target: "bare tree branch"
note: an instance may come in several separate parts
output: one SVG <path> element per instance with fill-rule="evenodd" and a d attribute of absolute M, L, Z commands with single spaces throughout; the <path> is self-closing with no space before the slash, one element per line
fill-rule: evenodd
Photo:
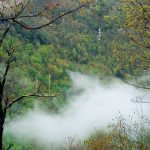
<path fill-rule="evenodd" d="M 144 104 L 150 103 L 150 101 L 143 101 L 143 98 L 145 97 L 142 97 L 138 96 L 138 98 L 137 96 L 135 100 L 132 100 L 132 102 L 137 103 L 146 103 Z"/>
<path fill-rule="evenodd" d="M 11 28 L 12 24 L 9 25 L 9 26 L 4 32 L 0 40 L 0 48 L 2 44 L 5 37 Z"/>
<path fill-rule="evenodd" d="M 29 30 L 34 29 L 32 30 L 40 29 L 44 27 L 48 26 L 53 23 L 67 15 L 72 13 L 75 12 L 83 7 L 84 7 L 88 4 L 90 4 L 88 3 L 90 2 L 86 3 L 72 10 L 66 12 L 60 15 L 52 20 L 49 21 L 49 22 L 39 26 L 35 27 L 30 26 L 26 25 L 25 24 L 20 22 L 21 21 L 16 20 L 17 18 L 12 19 L 15 23 L 26 29 L 31 29 Z"/>
<path fill-rule="evenodd" d="M 140 86 L 134 83 L 130 83 L 129 81 L 123 81 L 129 85 L 131 85 L 137 88 L 149 90 L 150 88 L 150 87 L 144 86 L 145 85 Z"/>
<path fill-rule="evenodd" d="M 6 109 L 10 108 L 14 103 L 21 101 L 26 98 L 33 97 L 40 97 L 44 98 L 49 97 L 56 97 L 56 95 L 42 95 L 35 93 L 36 94 L 32 94 L 24 95 L 20 97 L 19 97 L 11 102 L 11 103 L 6 106 Z"/>
<path fill-rule="evenodd" d="M 14 52 L 15 49 L 14 48 L 10 50 L 13 50 L 11 52 L 7 52 L 9 57 L 6 63 L 7 64 L 6 67 L 3 77 L 2 82 L 2 86 L 4 90 L 5 83 L 7 76 L 7 75 L 9 71 L 10 66 L 12 61 L 12 59 Z"/>
<path fill-rule="evenodd" d="M 13 144 L 10 144 L 6 150 L 10 150 L 13 146 Z"/>

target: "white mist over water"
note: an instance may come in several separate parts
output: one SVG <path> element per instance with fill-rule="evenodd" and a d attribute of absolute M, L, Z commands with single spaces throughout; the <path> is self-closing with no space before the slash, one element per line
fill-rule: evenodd
<path fill-rule="evenodd" d="M 82 139 L 88 137 L 93 132 L 95 128 L 97 129 L 101 129 L 112 123 L 112 119 L 117 115 L 119 111 L 125 116 L 132 115 L 135 110 L 137 109 L 138 105 L 130 101 L 137 96 L 144 96 L 148 98 L 150 97 L 147 93 L 138 90 L 133 87 L 124 84 L 119 81 L 115 81 L 108 85 L 104 85 L 97 79 L 79 73 L 75 73 L 71 72 L 70 77 L 72 81 L 72 88 L 76 91 L 80 92 L 75 92 L 72 96 L 68 96 L 69 103 L 63 111 L 62 109 L 60 114 L 51 114 L 43 111 L 38 108 L 32 110 L 20 118 L 10 122 L 6 127 L 6 132 L 9 133 L 15 137 L 22 139 L 23 138 L 33 141 L 40 144 L 48 145 L 51 143 L 55 143 L 55 144 L 64 142 L 65 138 L 74 136 L 78 139 Z M 148 114 L 149 110 L 147 105 L 143 104 L 144 113 Z"/>

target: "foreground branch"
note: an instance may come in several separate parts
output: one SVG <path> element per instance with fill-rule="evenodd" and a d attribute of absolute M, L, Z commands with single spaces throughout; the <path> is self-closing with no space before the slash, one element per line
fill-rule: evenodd
<path fill-rule="evenodd" d="M 32 94 L 24 95 L 20 97 L 19 97 L 11 102 L 11 103 L 6 106 L 6 109 L 10 108 L 12 105 L 16 103 L 25 99 L 25 98 L 34 97 L 43 97 L 41 98 L 50 97 L 55 97 L 55 95 L 40 95 L 36 93 L 34 94 Z"/>
<path fill-rule="evenodd" d="M 142 103 L 146 104 L 149 103 L 150 105 L 150 101 L 143 101 L 143 98 L 145 97 L 139 97 L 141 96 L 135 98 L 137 99 L 133 100 L 132 101 L 132 102 L 137 103 Z"/>
<path fill-rule="evenodd" d="M 16 18 L 14 19 L 12 19 L 15 23 L 26 29 L 31 30 L 31 29 L 34 30 L 40 29 L 44 27 L 48 26 L 53 23 L 67 15 L 72 13 L 75 12 L 83 7 L 84 7 L 88 4 L 90 3 L 88 2 L 72 10 L 66 12 L 57 17 L 52 20 L 49 21 L 49 22 L 39 26 L 35 27 L 33 27 L 26 25 L 25 24 L 20 22 L 21 21 L 16 20 Z"/>
<path fill-rule="evenodd" d="M 123 81 L 129 85 L 133 86 L 137 88 L 143 89 L 150 90 L 150 87 L 145 86 L 141 85 L 143 86 L 136 85 L 138 84 L 131 83 L 127 81 Z"/>
<path fill-rule="evenodd" d="M 13 144 L 10 144 L 8 148 L 5 150 L 10 150 L 13 146 Z"/>
<path fill-rule="evenodd" d="M 4 31 L 4 32 L 0 40 L 0 48 L 2 45 L 3 41 L 5 38 L 10 29 L 12 24 Z"/>

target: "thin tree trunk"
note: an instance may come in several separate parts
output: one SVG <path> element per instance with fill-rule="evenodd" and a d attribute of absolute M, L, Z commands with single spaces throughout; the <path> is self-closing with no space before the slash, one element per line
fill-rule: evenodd
<path fill-rule="evenodd" d="M 4 149 L 2 148 L 3 146 L 2 147 L 3 143 L 2 145 L 3 141 L 2 143 L 3 139 L 3 131 L 4 119 L 2 105 L 2 100 L 0 103 L 0 150 Z"/>
<path fill-rule="evenodd" d="M 5 118 L 4 117 L 3 106 L 2 102 L 3 104 L 3 87 L 0 81 L 0 150 L 4 149 L 3 148 L 3 130 L 4 120 Z"/>

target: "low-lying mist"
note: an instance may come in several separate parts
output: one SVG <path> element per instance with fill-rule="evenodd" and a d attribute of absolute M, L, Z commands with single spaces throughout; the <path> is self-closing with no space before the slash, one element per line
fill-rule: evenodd
<path fill-rule="evenodd" d="M 76 137 L 76 139 L 83 139 L 89 136 L 93 133 L 95 129 L 103 129 L 107 127 L 107 125 L 113 123 L 112 119 L 120 112 L 124 116 L 132 115 L 137 108 L 138 110 L 138 104 L 131 102 L 138 96 L 145 96 L 145 99 L 150 97 L 146 92 L 138 90 L 131 86 L 125 84 L 120 81 L 116 80 L 106 84 L 102 83 L 98 78 L 94 78 L 89 76 L 78 73 L 71 72 L 70 77 L 72 81 L 72 87 L 71 89 L 75 92 L 70 92 L 73 94 L 67 96 L 68 104 L 65 108 L 61 110 L 59 114 L 53 114 L 46 112 L 40 108 L 40 106 L 36 107 L 24 115 L 19 117 L 19 119 L 15 119 L 7 124 L 6 127 L 5 132 L 8 133 L 17 138 L 22 139 L 22 138 L 28 140 L 33 141 L 39 144 L 49 145 L 51 143 L 59 144 L 63 142 L 68 137 Z M 142 104 L 143 109 L 146 114 L 149 112 L 147 104 Z"/>

